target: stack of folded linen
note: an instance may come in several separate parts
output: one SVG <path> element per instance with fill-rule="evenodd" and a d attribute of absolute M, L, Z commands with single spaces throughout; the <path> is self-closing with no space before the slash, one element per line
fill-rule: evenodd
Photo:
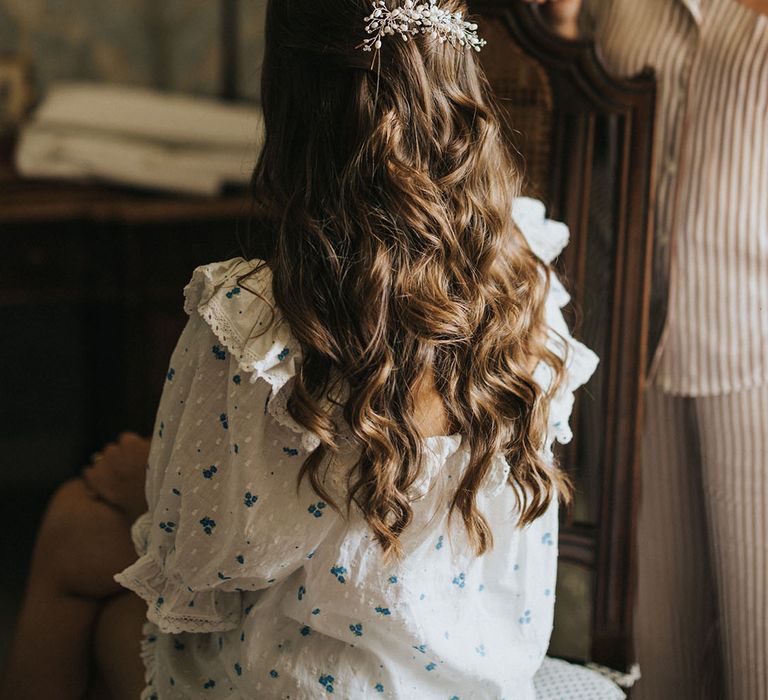
<path fill-rule="evenodd" d="M 260 109 L 206 99 L 123 86 L 75 83 L 54 87 L 21 132 L 16 153 L 16 167 L 22 176 L 74 179 L 95 179 L 133 186 L 200 195 L 216 195 L 225 184 L 244 184 L 248 182 L 263 139 L 263 121 Z"/>

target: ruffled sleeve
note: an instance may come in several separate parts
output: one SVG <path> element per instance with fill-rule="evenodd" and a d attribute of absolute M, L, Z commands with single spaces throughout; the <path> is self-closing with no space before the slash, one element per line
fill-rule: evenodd
<path fill-rule="evenodd" d="M 565 383 L 551 401 L 550 408 L 546 449 L 551 456 L 552 442 L 568 443 L 572 438 L 569 422 L 574 402 L 574 392 L 588 381 L 596 370 L 599 360 L 595 353 L 573 337 L 565 321 L 562 310 L 570 301 L 570 296 L 554 272 L 550 272 L 550 289 L 545 308 L 546 319 L 551 331 L 547 347 L 565 359 L 566 375 Z M 544 204 L 537 200 L 521 197 L 516 200 L 513 209 L 513 218 L 532 250 L 543 262 L 550 263 L 562 252 L 569 240 L 569 231 L 565 224 L 547 219 Z M 551 386 L 552 372 L 545 363 L 540 363 L 534 373 L 534 378 L 543 387 Z"/>
<path fill-rule="evenodd" d="M 268 589 L 305 565 L 340 518 L 334 510 L 318 498 L 305 479 L 297 491 L 299 468 L 316 443 L 316 437 L 294 422 L 285 409 L 285 399 L 300 359 L 299 347 L 276 308 L 271 291 L 271 270 L 260 261 L 237 259 L 197 268 L 185 290 L 185 308 L 190 318 L 172 355 L 156 419 L 147 475 L 148 513 L 135 523 L 132 534 L 140 559 L 115 577 L 117 581 L 142 597 L 148 603 L 148 619 L 166 633 L 223 631 L 235 628 L 242 616 L 242 592 Z"/>

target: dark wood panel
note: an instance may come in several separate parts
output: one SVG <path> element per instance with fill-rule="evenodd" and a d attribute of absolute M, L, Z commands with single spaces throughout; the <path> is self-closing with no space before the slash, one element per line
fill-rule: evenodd
<path fill-rule="evenodd" d="M 241 254 L 237 236 L 247 225 L 246 218 L 170 223 L 162 219 L 137 225 L 134 220 L 103 222 L 96 219 L 6 223 L 0 231 L 4 252 L 0 259 L 0 309 L 3 343 L 2 395 L 9 414 L 0 429 L 0 443 L 5 448 L 0 481 L 51 486 L 78 469 L 92 451 L 124 429 L 150 433 L 170 353 L 186 320 L 182 291 L 195 266 Z M 59 441 L 59 449 L 31 450 L 23 448 L 46 437 Z"/>

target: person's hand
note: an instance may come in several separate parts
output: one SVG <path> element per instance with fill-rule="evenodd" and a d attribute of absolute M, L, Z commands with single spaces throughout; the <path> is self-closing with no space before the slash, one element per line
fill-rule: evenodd
<path fill-rule="evenodd" d="M 741 3 L 741 4 L 755 12 L 763 14 L 768 16 L 768 0 L 736 0 Z"/>
<path fill-rule="evenodd" d="M 117 442 L 107 444 L 102 451 L 94 455 L 92 464 L 84 469 L 82 476 L 89 489 L 99 498 L 109 503 L 124 513 L 131 523 L 147 510 L 145 490 L 146 467 L 149 453 L 150 441 L 134 433 L 126 432 L 119 435 Z"/>
<path fill-rule="evenodd" d="M 542 6 L 544 16 L 548 21 L 553 31 L 564 38 L 573 39 L 578 38 L 579 34 L 579 29 L 578 20 L 582 5 L 582 0 L 522 0 L 525 2 Z"/>

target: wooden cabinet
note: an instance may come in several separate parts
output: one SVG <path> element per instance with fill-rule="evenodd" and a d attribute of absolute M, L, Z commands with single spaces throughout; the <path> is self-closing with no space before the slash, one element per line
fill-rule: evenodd
<path fill-rule="evenodd" d="M 243 254 L 249 211 L 248 196 L 242 192 L 211 200 L 173 198 L 101 187 L 22 181 L 15 177 L 6 157 L 0 173 L 0 379 L 1 404 L 0 445 L 3 454 L 0 488 L 49 488 L 76 471 L 92 451 L 124 429 L 150 434 L 168 360 L 185 320 L 182 290 L 196 265 Z"/>

